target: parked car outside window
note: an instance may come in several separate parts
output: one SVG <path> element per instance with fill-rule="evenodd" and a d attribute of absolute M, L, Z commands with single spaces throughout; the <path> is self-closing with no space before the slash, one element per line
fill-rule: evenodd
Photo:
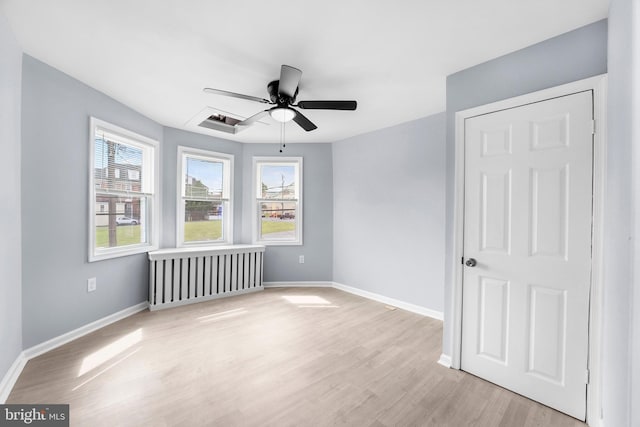
<path fill-rule="evenodd" d="M 136 225 L 139 223 L 136 219 L 128 217 L 117 217 L 116 220 L 116 224 L 119 225 Z"/>

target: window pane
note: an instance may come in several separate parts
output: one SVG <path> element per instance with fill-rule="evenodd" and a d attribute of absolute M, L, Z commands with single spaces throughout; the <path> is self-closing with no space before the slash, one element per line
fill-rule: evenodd
<path fill-rule="evenodd" d="M 222 224 L 224 202 L 214 201 L 201 201 L 185 200 L 184 237 L 184 241 L 189 242 L 218 240 L 223 239 Z"/>
<path fill-rule="evenodd" d="M 190 157 L 186 157 L 186 171 L 184 174 L 184 196 L 188 198 L 219 199 L 223 197 L 223 162 L 208 161 Z"/>
<path fill-rule="evenodd" d="M 297 206 L 298 202 L 260 202 L 261 216 L 260 238 L 270 240 L 295 240 L 297 235 L 296 230 L 298 225 L 296 220 Z"/>
<path fill-rule="evenodd" d="M 122 197 L 104 194 L 97 194 L 95 201 L 95 248 L 108 248 L 139 244 L 148 242 L 147 233 L 147 207 L 149 202 L 147 197 Z"/>
<path fill-rule="evenodd" d="M 94 141 L 95 147 L 94 169 L 95 183 L 96 190 L 108 190 L 141 192 L 142 190 L 140 177 L 142 169 L 143 149 L 105 139 L 99 136 L 100 131 L 96 131 L 96 136 Z"/>
<path fill-rule="evenodd" d="M 260 198 L 265 199 L 297 199 L 298 197 L 296 178 L 296 165 L 262 165 L 260 169 L 261 185 L 261 194 Z"/>

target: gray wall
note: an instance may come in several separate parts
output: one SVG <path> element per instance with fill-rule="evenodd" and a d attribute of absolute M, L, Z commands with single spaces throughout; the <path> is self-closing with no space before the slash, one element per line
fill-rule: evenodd
<path fill-rule="evenodd" d="M 631 114 L 630 114 L 632 130 L 633 164 L 632 169 L 633 173 L 632 180 L 634 187 L 634 214 L 633 221 L 634 231 L 633 266 L 640 266 L 640 132 L 640 74 L 640 0 L 633 0 L 633 5 L 631 13 L 624 17 L 626 24 L 632 28 L 632 37 L 630 43 L 621 42 L 620 47 L 628 45 L 627 56 L 633 58 L 633 63 L 631 67 L 632 85 L 631 95 L 632 99 Z M 631 305 L 630 310 L 631 318 L 629 322 L 632 326 L 630 341 L 630 349 L 629 364 L 631 368 L 630 378 L 631 384 L 629 398 L 629 404 L 631 412 L 629 425 L 640 426 L 640 405 L 636 404 L 640 401 L 640 346 L 640 276 L 637 269 L 634 270 L 630 301 Z M 618 0 L 614 0 L 614 7 L 617 7 Z M 623 100 L 625 95 L 621 92 L 620 96 Z M 616 29 L 618 25 L 616 17 L 615 24 Z M 618 99 L 612 96 L 614 102 Z"/>
<path fill-rule="evenodd" d="M 265 253 L 264 280 L 269 282 L 304 281 L 331 281 L 332 277 L 333 228 L 332 153 L 330 144 L 308 144 L 287 144 L 283 153 L 279 153 L 279 144 L 243 144 L 243 225 L 241 243 L 251 243 L 252 219 L 251 215 L 252 197 L 252 156 L 303 156 L 303 246 L 268 246 Z M 298 264 L 299 255 L 305 255 L 305 264 Z"/>
<path fill-rule="evenodd" d="M 93 116 L 157 140 L 162 140 L 162 127 L 120 103 L 37 60 L 26 55 L 23 57 L 22 94 L 22 154 L 21 169 L 22 191 L 22 228 L 23 346 L 27 348 L 143 301 L 147 299 L 148 262 L 146 254 L 123 257 L 91 263 L 87 263 L 88 233 L 89 116 Z M 97 277 L 97 291 L 87 294 L 86 280 L 90 277 Z"/>
<path fill-rule="evenodd" d="M 239 243 L 242 233 L 242 214 L 243 172 L 242 144 L 232 141 L 165 127 L 163 141 L 161 150 L 163 159 L 161 173 L 163 197 L 161 240 L 161 247 L 176 247 L 176 234 L 177 184 L 177 146 L 183 146 L 234 155 L 234 172 L 233 181 L 234 185 L 233 200 L 233 235 L 234 243 Z"/>
<path fill-rule="evenodd" d="M 634 104 L 638 99 L 639 70 L 634 62 L 634 56 L 640 48 L 637 38 L 638 15 L 634 17 L 633 2 L 637 11 L 639 1 L 613 0 L 610 7 L 609 22 L 609 57 L 608 61 L 609 83 L 607 160 L 607 179 L 605 213 L 605 279 L 603 333 L 603 417 L 606 426 L 640 426 L 640 409 L 638 405 L 640 382 L 638 378 L 640 355 L 637 348 L 640 343 L 638 336 L 640 309 L 638 302 L 640 295 L 640 278 L 634 272 L 640 257 L 638 238 L 640 223 L 638 207 L 640 186 L 638 182 L 640 178 L 640 143 L 637 132 L 638 104 Z M 634 411 L 634 420 L 630 419 L 630 411 Z"/>
<path fill-rule="evenodd" d="M 453 221 L 454 179 L 455 113 L 462 110 L 579 80 L 607 72 L 607 20 L 602 20 L 512 53 L 464 70 L 447 77 L 447 137 L 446 160 L 447 170 L 446 199 L 445 317 L 443 339 L 443 353 L 450 356 L 452 351 L 451 335 L 452 319 L 451 306 L 452 274 L 454 266 L 453 239 Z"/>
<path fill-rule="evenodd" d="M 432 116 L 348 139 L 333 144 L 334 193 L 334 281 L 339 283 L 442 312 L 444 287 L 445 159 L 445 113 Z"/>
<path fill-rule="evenodd" d="M 22 53 L 4 17 L 0 13 L 0 88 L 0 170 L 0 198 L 3 207 L 0 211 L 0 365 L 0 383 L 22 349 L 21 243 L 20 166 L 20 117 L 21 95 L 21 73 Z"/>

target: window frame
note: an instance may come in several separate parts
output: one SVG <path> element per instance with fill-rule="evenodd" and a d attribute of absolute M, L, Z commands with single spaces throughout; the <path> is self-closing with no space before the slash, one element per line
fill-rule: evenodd
<path fill-rule="evenodd" d="M 252 243 L 268 246 L 303 246 L 303 157 L 258 156 L 254 156 L 253 161 L 252 174 L 253 172 L 252 187 Z M 264 199 L 258 196 L 258 189 L 261 189 L 261 180 L 258 171 L 259 164 L 270 165 L 296 164 L 298 169 L 297 172 L 297 190 L 298 196 L 297 200 L 296 223 L 296 236 L 295 240 L 269 240 L 260 238 L 261 220 L 261 212 L 260 205 Z"/>
<path fill-rule="evenodd" d="M 178 146 L 177 151 L 177 189 L 176 194 L 177 198 L 176 207 L 176 247 L 192 247 L 205 246 L 228 245 L 233 244 L 234 240 L 233 231 L 233 219 L 234 211 L 233 207 L 234 203 L 233 199 L 234 185 L 234 155 L 230 154 L 195 148 L 184 146 Z M 224 239 L 216 241 L 210 240 L 206 241 L 184 242 L 185 207 L 183 203 L 184 198 L 183 193 L 183 169 L 185 156 L 189 156 L 207 161 L 221 161 L 228 164 L 228 172 L 223 166 L 223 196 L 226 187 L 229 194 L 226 202 L 228 206 L 226 213 L 223 207 L 222 235 Z M 228 174 L 228 185 L 225 185 L 224 180 Z"/>
<path fill-rule="evenodd" d="M 159 141 L 139 134 L 121 127 L 94 117 L 90 117 L 89 136 L 89 211 L 88 228 L 89 232 L 88 245 L 88 261 L 93 262 L 148 252 L 159 249 L 159 239 L 161 196 L 159 174 L 160 159 L 159 154 Z M 149 186 L 149 192 L 138 193 L 149 198 L 149 202 L 146 229 L 148 242 L 138 244 L 107 248 L 95 248 L 96 241 L 95 237 L 96 229 L 96 200 L 95 175 L 95 136 L 97 128 L 101 128 L 114 135 L 121 138 L 123 143 L 149 152 L 143 156 L 149 163 L 150 170 L 147 174 L 150 181 Z M 113 191 L 116 196 L 122 192 Z M 100 193 L 109 193 L 108 190 Z M 142 181 L 143 176 L 138 180 Z"/>

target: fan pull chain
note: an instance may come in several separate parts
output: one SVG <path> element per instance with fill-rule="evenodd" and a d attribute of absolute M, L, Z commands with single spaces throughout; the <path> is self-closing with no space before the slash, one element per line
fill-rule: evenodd
<path fill-rule="evenodd" d="M 280 147 L 279 152 L 282 153 L 285 146 L 285 122 L 281 122 L 281 126 L 280 143 Z"/>

